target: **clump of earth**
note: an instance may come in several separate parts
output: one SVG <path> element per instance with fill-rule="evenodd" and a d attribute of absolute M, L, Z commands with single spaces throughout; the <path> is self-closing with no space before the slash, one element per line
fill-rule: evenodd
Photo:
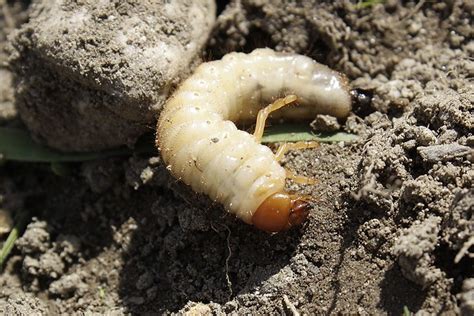
<path fill-rule="evenodd" d="M 319 148 L 288 153 L 283 164 L 297 173 L 317 178 L 318 185 L 302 186 L 288 185 L 315 200 L 308 219 L 301 227 L 271 236 L 225 214 L 222 208 L 170 177 L 159 156 L 142 154 L 66 164 L 67 173 L 55 174 L 48 164 L 3 161 L 0 167 L 0 209 L 17 219 L 20 213 L 28 220 L 0 275 L 0 311 L 5 314 L 144 313 L 235 314 L 366 314 L 439 313 L 472 315 L 474 311 L 474 167 L 474 92 L 472 78 L 474 71 L 472 22 L 474 7 L 470 1 L 384 1 L 380 3 L 236 0 L 208 4 L 213 16 L 195 14 L 209 32 L 195 32 L 184 12 L 179 20 L 159 15 L 160 9 L 140 10 L 130 1 L 105 1 L 102 7 L 89 0 L 82 7 L 68 2 L 58 9 L 55 1 L 0 2 L 0 125 L 30 129 L 36 140 L 64 150 L 84 150 L 113 146 L 115 141 L 132 146 L 138 136 L 151 130 L 162 103 L 200 61 L 216 59 L 231 51 L 249 52 L 260 47 L 304 54 L 347 75 L 352 85 L 371 95 L 371 103 L 357 106 L 344 122 L 325 116 L 317 116 L 311 125 L 322 132 L 339 130 L 359 135 L 357 141 L 322 144 Z M 181 61 L 169 60 L 149 83 L 146 62 L 121 64 L 128 61 L 115 41 L 99 41 L 107 28 L 121 27 L 110 16 L 125 20 L 135 15 L 149 18 L 144 20 L 165 26 L 154 34 L 140 27 L 136 34 L 128 33 L 130 43 L 140 43 L 142 31 L 163 47 L 191 47 L 181 43 L 197 43 Z M 77 32 L 71 23 L 90 13 L 96 32 Z M 73 112 L 66 109 L 67 101 L 76 100 Z M 47 119 L 55 122 L 56 129 L 44 125 Z M 75 134 L 79 142 L 71 146 L 69 140 Z M 134 106 L 145 101 L 146 112 Z M 181 1 L 182 8 L 189 8 L 191 1 Z M 114 140 L 114 129 L 124 127 Z M 116 54 L 108 63 L 106 54 Z"/>

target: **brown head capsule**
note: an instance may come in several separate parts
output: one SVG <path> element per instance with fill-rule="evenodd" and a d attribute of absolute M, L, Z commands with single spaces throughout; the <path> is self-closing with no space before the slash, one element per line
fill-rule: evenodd
<path fill-rule="evenodd" d="M 281 192 L 283 193 L 275 193 L 262 202 L 252 217 L 252 223 L 259 229 L 269 232 L 279 232 L 301 224 L 307 217 L 309 213 L 309 203 L 301 197 L 293 197 L 287 193 Z"/>

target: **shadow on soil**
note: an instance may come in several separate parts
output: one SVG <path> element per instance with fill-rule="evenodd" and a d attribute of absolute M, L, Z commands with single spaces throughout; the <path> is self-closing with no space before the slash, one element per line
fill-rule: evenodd
<path fill-rule="evenodd" d="M 396 314 L 400 315 L 404 314 L 404 310 L 406 307 L 410 311 L 419 311 L 426 298 L 426 292 L 422 291 L 419 286 L 412 283 L 403 277 L 398 266 L 393 266 L 388 270 L 387 270 L 383 279 L 380 285 L 381 289 L 381 300 L 378 305 L 379 308 L 390 314 Z"/>
<path fill-rule="evenodd" d="M 207 209 L 184 202 L 170 191 L 164 191 L 161 196 L 147 207 L 142 202 L 140 212 L 132 215 L 138 226 L 131 238 L 130 244 L 123 255 L 124 267 L 120 274 L 119 295 L 130 312 L 135 313 L 177 311 L 181 309 L 190 301 L 207 303 L 212 302 L 223 304 L 231 300 L 238 294 L 249 292 L 288 264 L 301 236 L 294 230 L 283 234 L 269 235 L 239 221 L 230 216 L 223 216 L 224 212 L 220 207 L 211 207 Z"/>

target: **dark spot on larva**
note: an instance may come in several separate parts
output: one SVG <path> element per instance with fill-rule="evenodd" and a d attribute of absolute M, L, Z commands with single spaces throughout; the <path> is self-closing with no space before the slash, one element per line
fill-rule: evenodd
<path fill-rule="evenodd" d="M 201 172 L 203 171 L 198 167 L 197 160 L 196 158 L 193 158 L 195 168 Z"/>
<path fill-rule="evenodd" d="M 195 107 L 195 110 L 198 111 L 201 109 L 199 107 Z"/>
<path fill-rule="evenodd" d="M 211 141 L 214 143 L 218 143 L 219 142 L 219 138 L 215 137 L 211 138 Z"/>
<path fill-rule="evenodd" d="M 207 120 L 206 122 L 209 126 L 211 123 L 211 121 Z"/>

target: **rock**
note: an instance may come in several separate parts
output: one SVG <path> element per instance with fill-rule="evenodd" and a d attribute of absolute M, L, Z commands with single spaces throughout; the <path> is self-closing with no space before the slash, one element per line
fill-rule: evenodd
<path fill-rule="evenodd" d="M 332 132 L 336 131 L 340 129 L 340 125 L 335 117 L 327 115 L 323 115 L 319 114 L 311 124 L 311 127 L 317 132 Z"/>
<path fill-rule="evenodd" d="M 424 147 L 426 146 L 421 146 L 417 147 L 417 150 L 423 160 L 427 162 L 433 162 L 444 161 L 452 159 L 456 157 L 459 157 L 467 155 L 473 151 L 470 147 L 461 145 L 456 143 L 452 143 L 450 144 L 439 145 L 435 145 Z"/>
<path fill-rule="evenodd" d="M 97 1 L 66 2 L 51 0 L 45 0 L 33 5 L 28 23 L 23 25 L 14 35 L 11 44 L 12 53 L 10 64 L 16 76 L 17 88 L 16 93 L 18 110 L 21 117 L 37 138 L 58 149 L 72 151 L 97 150 L 124 144 L 132 145 L 140 135 L 149 130 L 165 100 L 178 82 L 188 75 L 198 60 L 198 56 L 206 40 L 215 20 L 215 2 L 210 0 L 196 2 L 188 0 L 143 2 L 129 1 Z"/>

